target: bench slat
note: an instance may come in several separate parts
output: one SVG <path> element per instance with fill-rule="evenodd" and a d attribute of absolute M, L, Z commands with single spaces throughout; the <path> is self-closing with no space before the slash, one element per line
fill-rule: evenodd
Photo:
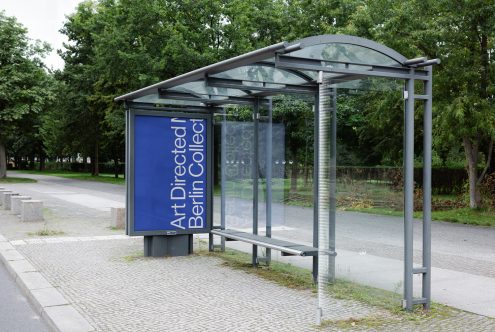
<path fill-rule="evenodd" d="M 243 232 L 235 230 L 221 230 L 213 229 L 210 233 L 217 235 L 236 240 L 249 243 L 260 246 L 280 251 L 291 255 L 304 256 L 318 256 L 318 249 L 313 247 L 298 244 L 282 240 L 275 239 L 264 236 Z"/>

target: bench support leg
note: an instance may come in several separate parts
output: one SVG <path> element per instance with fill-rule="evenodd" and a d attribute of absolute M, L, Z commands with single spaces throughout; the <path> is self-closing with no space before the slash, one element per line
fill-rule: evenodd
<path fill-rule="evenodd" d="M 209 243 L 208 241 L 209 247 L 209 252 L 213 252 L 214 250 L 214 235 L 210 233 L 209 236 Z"/>

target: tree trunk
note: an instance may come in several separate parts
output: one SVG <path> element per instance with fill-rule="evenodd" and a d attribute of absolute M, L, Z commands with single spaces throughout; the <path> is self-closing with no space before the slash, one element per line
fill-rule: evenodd
<path fill-rule="evenodd" d="M 304 187 L 306 188 L 308 187 L 309 179 L 309 166 L 307 162 L 306 161 L 304 168 Z"/>
<path fill-rule="evenodd" d="M 93 165 L 93 170 L 92 175 L 95 176 L 99 176 L 99 146 L 97 142 L 95 145 L 94 155 L 94 159 L 92 159 Z"/>
<path fill-rule="evenodd" d="M 478 147 L 479 139 L 471 139 L 467 137 L 463 137 L 463 143 L 467 162 L 468 170 L 469 188 L 470 208 L 479 208 L 481 205 L 481 196 L 478 184 L 478 174 L 477 170 L 478 160 Z"/>
<path fill-rule="evenodd" d="M 5 178 L 6 176 L 7 167 L 6 152 L 4 144 L 1 141 L 0 143 L 0 178 Z"/>
<path fill-rule="evenodd" d="M 119 167 L 118 158 L 114 158 L 114 174 L 115 178 L 118 178 L 119 176 Z"/>
<path fill-rule="evenodd" d="M 291 179 L 290 188 L 290 192 L 297 192 L 297 188 L 298 170 L 298 166 L 296 161 L 294 161 L 291 168 Z"/>
<path fill-rule="evenodd" d="M 44 171 L 45 169 L 45 159 L 46 157 L 44 153 L 42 153 L 44 152 L 40 153 L 39 170 L 40 171 Z"/>

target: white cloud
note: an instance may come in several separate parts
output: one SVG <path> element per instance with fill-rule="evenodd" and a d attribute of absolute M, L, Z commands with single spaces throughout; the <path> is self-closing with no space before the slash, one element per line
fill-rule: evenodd
<path fill-rule="evenodd" d="M 56 50 L 63 48 L 62 43 L 67 41 L 66 37 L 58 31 L 62 28 L 65 16 L 71 14 L 81 0 L 2 0 L 0 3 L 0 10 L 5 10 L 6 16 L 15 16 L 19 22 L 25 26 L 28 30 L 28 36 L 32 39 L 37 39 L 48 42 L 52 46 L 53 50 L 45 59 L 47 66 L 56 69 L 62 69 L 64 64 L 62 59 L 58 56 Z"/>

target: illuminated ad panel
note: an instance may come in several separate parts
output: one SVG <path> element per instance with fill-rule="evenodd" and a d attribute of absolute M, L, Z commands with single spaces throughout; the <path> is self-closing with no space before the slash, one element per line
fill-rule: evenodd
<path fill-rule="evenodd" d="M 133 184 L 132 211 L 131 233 L 154 232 L 158 234 L 207 232 L 208 228 L 208 174 L 207 164 L 208 156 L 207 145 L 208 119 L 166 116 L 157 116 L 136 114 L 134 118 Z"/>

